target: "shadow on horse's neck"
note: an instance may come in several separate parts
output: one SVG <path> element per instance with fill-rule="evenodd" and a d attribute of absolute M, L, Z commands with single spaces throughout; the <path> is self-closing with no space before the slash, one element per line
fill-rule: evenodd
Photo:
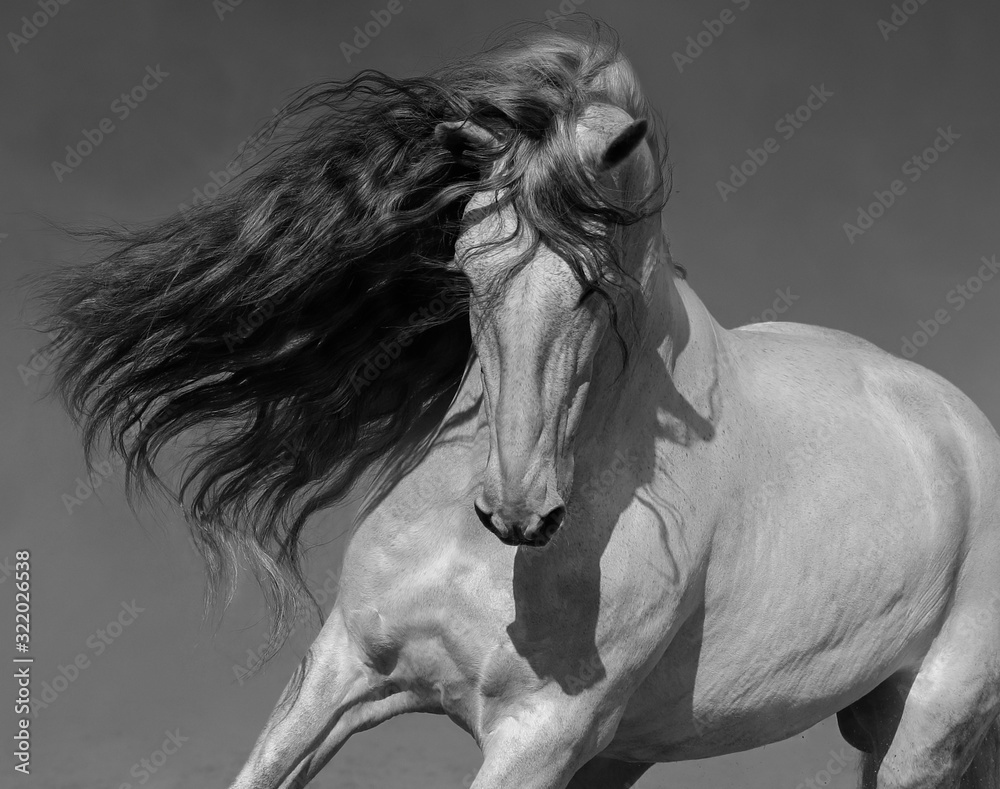
<path fill-rule="evenodd" d="M 680 509 L 673 504 L 676 487 L 668 457 L 682 457 L 684 447 L 713 439 L 719 408 L 724 334 L 685 281 L 676 277 L 664 243 L 657 240 L 649 245 L 642 277 L 643 299 L 636 299 L 628 369 L 621 375 L 621 355 L 615 336 L 609 331 L 597 353 L 588 400 L 573 449 L 578 473 L 568 503 L 570 516 L 545 549 L 519 548 L 513 566 L 514 621 L 506 627 L 513 646 L 539 677 L 557 682 L 565 693 L 575 694 L 606 676 L 601 655 L 609 645 L 601 643 L 602 559 L 625 511 L 637 508 L 658 524 L 663 553 L 656 566 L 664 589 L 675 590 L 680 579 L 676 537 L 684 523 Z M 572 666 L 562 656 L 573 655 Z M 642 576 L 643 568 L 631 570 Z"/>
<path fill-rule="evenodd" d="M 656 435 L 686 446 L 695 440 L 712 440 L 718 403 L 716 397 L 724 354 L 720 334 L 724 334 L 696 294 L 676 273 L 664 239 L 658 235 L 649 244 L 641 277 L 642 295 L 635 302 L 628 369 L 621 375 L 621 353 L 614 336 L 609 332 L 597 354 L 588 406 L 592 414 L 600 416 L 589 426 L 581 425 L 581 432 L 608 423 L 608 415 L 617 411 L 634 412 L 641 409 L 640 403 L 655 401 L 660 428 Z"/>

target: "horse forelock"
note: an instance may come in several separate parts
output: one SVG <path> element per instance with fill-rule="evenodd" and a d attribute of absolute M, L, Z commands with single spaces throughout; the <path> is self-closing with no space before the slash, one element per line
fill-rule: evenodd
<path fill-rule="evenodd" d="M 482 182 L 483 189 L 509 190 L 500 204 L 517 218 L 517 231 L 533 241 L 504 263 L 482 309 L 488 310 L 501 302 L 514 275 L 535 256 L 543 243 L 569 265 L 579 282 L 606 302 L 625 365 L 630 352 L 622 330 L 622 292 L 636 283 L 622 265 L 622 239 L 608 229 L 631 225 L 658 212 L 670 193 L 665 142 L 657 117 L 642 91 L 633 68 L 620 51 L 616 37 L 606 28 L 591 20 L 589 29 L 575 35 L 532 26 L 525 35 L 510 37 L 485 55 L 480 64 L 489 74 L 502 74 L 507 81 L 498 83 L 496 100 L 485 102 L 490 109 L 468 114 L 467 119 L 485 126 L 505 144 L 487 164 L 501 160 L 500 176 Z M 610 199 L 598 186 L 593 161 L 582 155 L 578 124 L 596 105 L 608 105 L 649 124 L 646 136 L 658 180 L 654 188 L 641 194 L 625 194 L 623 200 Z M 509 243 L 510 236 L 491 239 L 483 250 Z"/>

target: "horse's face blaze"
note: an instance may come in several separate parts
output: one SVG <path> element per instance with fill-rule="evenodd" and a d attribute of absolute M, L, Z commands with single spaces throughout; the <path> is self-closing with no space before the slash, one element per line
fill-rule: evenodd
<path fill-rule="evenodd" d="M 456 246 L 456 262 L 469 279 L 473 295 L 470 312 L 473 341 L 480 362 L 490 447 L 481 489 L 474 506 L 482 523 L 505 543 L 544 546 L 564 521 L 573 475 L 573 437 L 580 423 L 597 349 L 609 324 L 607 305 L 581 283 L 568 263 L 542 243 L 525 263 L 523 254 L 532 247 L 528 231 L 518 225 L 514 207 L 498 205 L 495 191 L 476 194 L 466 207 L 467 226 Z M 643 142 L 644 128 L 619 110 L 621 123 L 606 125 L 596 141 L 612 152 L 608 157 L 603 149 L 590 159 L 610 170 L 624 161 L 622 136 L 632 136 L 623 144 L 634 149 Z"/>
<path fill-rule="evenodd" d="M 483 522 L 505 542 L 544 545 L 565 516 L 565 497 L 573 479 L 572 441 L 585 400 L 593 359 L 606 322 L 598 299 L 582 299 L 584 292 L 566 262 L 544 247 L 508 281 L 501 297 L 488 299 L 504 260 L 516 259 L 525 242 L 518 241 L 468 256 L 462 264 L 472 283 L 474 299 L 470 311 L 473 339 L 480 362 L 486 415 L 489 425 L 490 451 L 477 508 Z M 508 233 L 507 225 L 514 221 L 505 208 L 466 233 L 473 245 L 496 232 Z"/>

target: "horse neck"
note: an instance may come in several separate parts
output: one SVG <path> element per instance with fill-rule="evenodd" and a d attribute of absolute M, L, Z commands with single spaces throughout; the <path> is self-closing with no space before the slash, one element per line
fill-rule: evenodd
<path fill-rule="evenodd" d="M 660 409 L 678 397 L 700 414 L 709 414 L 712 394 L 727 375 L 727 360 L 729 356 L 728 332 L 722 329 L 687 282 L 676 275 L 665 241 L 658 235 L 649 244 L 640 268 L 641 299 L 635 312 L 635 335 L 630 345 L 629 366 L 626 375 L 620 377 L 621 355 L 616 338 L 609 331 L 595 359 L 593 378 L 588 399 L 593 400 L 593 412 L 608 416 L 617 411 L 636 411 L 644 404 Z M 665 390 L 675 396 L 664 398 Z"/>

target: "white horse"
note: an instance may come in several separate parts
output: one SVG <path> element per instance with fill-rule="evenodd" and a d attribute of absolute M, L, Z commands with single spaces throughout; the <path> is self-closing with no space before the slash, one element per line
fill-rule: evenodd
<path fill-rule="evenodd" d="M 841 332 L 785 322 L 723 329 L 671 263 L 657 210 L 618 225 L 579 200 L 558 201 L 565 190 L 634 207 L 662 186 L 657 139 L 629 63 L 567 34 L 551 33 L 491 55 L 481 73 L 511 80 L 488 107 L 470 100 L 464 117 L 441 119 L 421 150 L 430 163 L 450 154 L 483 169 L 446 274 L 469 281 L 467 367 L 415 464 L 381 481 L 350 536 L 337 601 L 232 788 L 300 787 L 313 777 L 352 734 L 410 710 L 446 714 L 474 737 L 485 755 L 473 789 L 626 788 L 655 762 L 704 758 L 753 748 L 794 736 L 836 712 L 845 740 L 867 754 L 862 781 L 866 789 L 1000 788 L 1000 615 L 1000 440 L 983 414 L 953 386 L 921 367 Z M 263 197 L 238 241 L 257 255 L 245 279 L 266 268 Z M 269 348 L 266 324 L 232 353 L 260 342 L 239 375 L 244 387 Z M 588 234 L 575 257 L 557 237 L 560 222 Z M 495 184 L 507 176 L 532 202 L 535 216 Z M 178 370 L 188 346 L 173 346 L 157 346 Z M 354 396 L 379 400 L 375 374 Z M 568 97 L 562 110 L 534 96 Z M 210 314 L 192 288 L 189 307 Z M 523 123 L 509 120 L 511 106 L 524 107 Z M 274 345 L 286 356 L 309 343 Z M 214 347 L 206 339 L 197 346 L 204 360 Z M 404 115 L 382 113 L 387 129 Z M 219 263 L 202 269 L 221 282 Z M 171 319 L 161 304 L 154 319 Z"/>

